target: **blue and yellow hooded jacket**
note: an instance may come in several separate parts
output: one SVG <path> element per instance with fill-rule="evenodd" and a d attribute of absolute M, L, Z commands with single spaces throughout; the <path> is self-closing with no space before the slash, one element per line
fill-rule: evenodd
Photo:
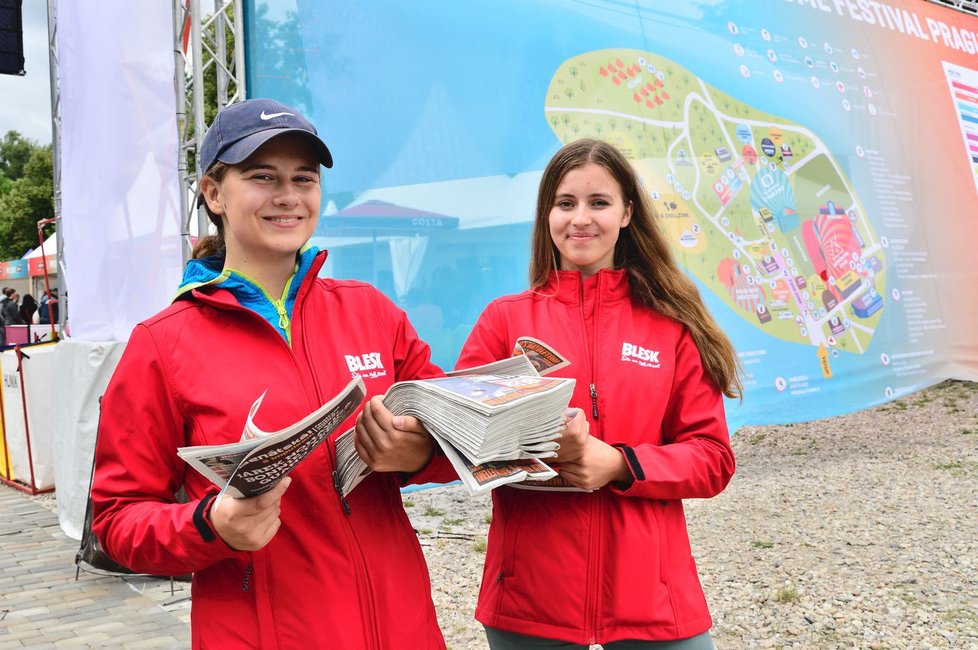
<path fill-rule="evenodd" d="M 252 310 L 264 318 L 291 344 L 291 321 L 295 300 L 301 285 L 319 251 L 317 247 L 307 244 L 297 253 L 297 261 L 294 274 L 286 284 L 281 297 L 275 298 L 255 280 L 240 272 L 224 268 L 224 257 L 218 256 L 189 260 L 175 300 L 188 296 L 191 290 L 207 286 L 219 287 L 230 292 L 242 306 Z"/>

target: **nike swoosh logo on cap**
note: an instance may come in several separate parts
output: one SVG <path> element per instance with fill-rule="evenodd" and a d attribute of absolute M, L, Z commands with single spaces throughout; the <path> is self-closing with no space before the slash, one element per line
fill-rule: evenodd
<path fill-rule="evenodd" d="M 267 120 L 286 115 L 294 116 L 294 114 L 287 112 L 282 112 L 267 114 L 263 111 L 260 115 L 260 119 Z"/>

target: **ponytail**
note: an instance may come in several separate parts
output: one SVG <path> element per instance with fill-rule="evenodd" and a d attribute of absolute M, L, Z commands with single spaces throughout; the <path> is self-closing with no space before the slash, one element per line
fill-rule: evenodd
<path fill-rule="evenodd" d="M 217 256 L 224 257 L 226 253 L 226 246 L 224 236 L 223 222 L 220 216 L 213 213 L 208 206 L 201 193 L 199 191 L 196 200 L 198 204 L 202 204 L 211 223 L 215 225 L 217 233 L 200 236 L 191 253 L 192 259 L 200 259 L 206 257 Z M 205 175 L 218 183 L 222 181 L 229 168 L 226 163 L 218 161 L 212 165 Z"/>

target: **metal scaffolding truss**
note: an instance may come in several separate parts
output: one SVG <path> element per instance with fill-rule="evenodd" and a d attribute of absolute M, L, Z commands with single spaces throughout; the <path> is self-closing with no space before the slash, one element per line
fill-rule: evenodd
<path fill-rule="evenodd" d="M 189 260 L 191 225 L 196 214 L 198 235 L 202 236 L 208 232 L 209 224 L 205 211 L 197 208 L 193 199 L 196 195 L 200 171 L 196 166 L 196 154 L 208 125 L 205 107 L 209 104 L 219 109 L 246 98 L 242 0 L 213 0 L 213 10 L 205 15 L 201 0 L 174 0 L 175 41 L 175 84 L 177 95 L 177 120 L 179 143 L 178 170 L 181 188 L 182 241 L 184 261 Z M 214 88 L 207 88 L 205 81 L 213 73 L 215 82 Z M 205 92 L 215 93 L 216 97 L 206 97 Z"/>
<path fill-rule="evenodd" d="M 940 5 L 955 9 L 962 12 L 974 15 L 978 14 L 978 0 L 926 0 L 939 5 Z"/>

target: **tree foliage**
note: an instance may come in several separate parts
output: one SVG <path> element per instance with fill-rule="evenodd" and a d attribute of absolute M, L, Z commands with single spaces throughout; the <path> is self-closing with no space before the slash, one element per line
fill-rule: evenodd
<path fill-rule="evenodd" d="M 37 225 L 39 220 L 52 218 L 54 214 L 52 149 L 50 145 L 42 146 L 24 138 L 17 131 L 9 131 L 0 142 L 0 260 L 17 259 L 39 244 Z M 53 224 L 45 229 L 45 236 L 53 231 Z"/>
<path fill-rule="evenodd" d="M 7 179 L 13 180 L 22 177 L 24 173 L 24 168 L 37 145 L 25 138 L 18 131 L 8 131 L 0 142 L 0 172 Z"/>

